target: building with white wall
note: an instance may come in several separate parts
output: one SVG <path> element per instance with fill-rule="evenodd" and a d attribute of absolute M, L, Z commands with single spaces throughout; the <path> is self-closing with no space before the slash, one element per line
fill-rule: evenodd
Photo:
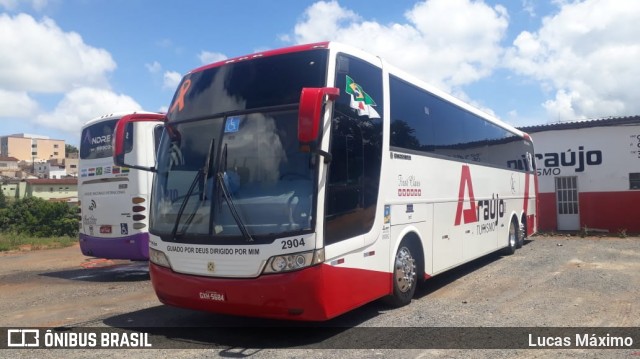
<path fill-rule="evenodd" d="M 640 116 L 566 122 L 520 128 L 531 135 L 535 148 L 539 190 L 538 213 L 538 227 L 539 231 L 574 230 L 605 230 L 612 233 L 640 233 L 640 213 L 637 208 L 640 201 Z"/>

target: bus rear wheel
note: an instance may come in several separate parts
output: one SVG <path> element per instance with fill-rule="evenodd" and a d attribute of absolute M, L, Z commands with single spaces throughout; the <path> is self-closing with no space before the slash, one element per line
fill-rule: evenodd
<path fill-rule="evenodd" d="M 512 220 L 509 227 L 508 236 L 508 246 L 502 251 L 506 255 L 513 255 L 518 247 L 519 238 L 519 225 Z"/>
<path fill-rule="evenodd" d="M 524 242 L 526 238 L 527 231 L 525 222 L 523 220 L 518 227 L 518 231 L 517 236 L 518 234 L 517 248 L 522 248 L 524 244 Z"/>
<path fill-rule="evenodd" d="M 393 288 L 393 294 L 384 299 L 385 303 L 393 307 L 400 307 L 410 303 L 416 290 L 418 280 L 416 270 L 417 266 L 416 259 L 417 252 L 415 248 L 409 241 L 403 240 L 400 245 L 397 251 L 394 262 L 394 266 L 392 274 Z"/>

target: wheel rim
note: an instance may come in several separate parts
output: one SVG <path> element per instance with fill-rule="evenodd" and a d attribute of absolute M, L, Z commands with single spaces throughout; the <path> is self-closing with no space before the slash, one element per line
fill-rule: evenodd
<path fill-rule="evenodd" d="M 412 256 L 408 248 L 402 247 L 398 252 L 396 257 L 395 266 L 395 275 L 399 290 L 404 293 L 410 291 L 416 279 L 415 266 L 415 260 Z"/>
<path fill-rule="evenodd" d="M 509 243 L 510 247 L 515 247 L 517 243 L 516 244 L 517 240 L 516 231 L 514 226 L 513 223 L 510 225 L 509 234 Z"/>

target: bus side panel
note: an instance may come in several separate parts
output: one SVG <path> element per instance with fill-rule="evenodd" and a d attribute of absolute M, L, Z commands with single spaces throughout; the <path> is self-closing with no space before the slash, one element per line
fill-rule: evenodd
<path fill-rule="evenodd" d="M 394 268 L 395 256 L 401 240 L 411 233 L 415 233 L 421 242 L 422 250 L 422 255 L 425 273 L 418 273 L 419 277 L 424 277 L 424 274 L 430 275 L 433 271 L 433 242 L 432 238 L 433 232 L 433 204 L 422 203 L 410 204 L 396 205 L 390 206 L 390 211 L 391 217 L 390 222 L 391 226 L 390 239 L 389 243 L 390 247 L 388 257 L 390 261 L 389 271 L 393 272 Z"/>
<path fill-rule="evenodd" d="M 463 244 L 465 236 L 465 226 L 453 226 L 457 206 L 457 202 L 446 202 L 444 203 L 438 203 L 434 204 L 433 229 L 433 273 L 436 274 L 459 264 L 463 261 Z M 469 206 L 468 200 L 464 205 Z"/>

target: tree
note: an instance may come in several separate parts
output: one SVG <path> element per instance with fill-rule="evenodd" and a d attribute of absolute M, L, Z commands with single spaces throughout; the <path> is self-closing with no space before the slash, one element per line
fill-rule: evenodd
<path fill-rule="evenodd" d="M 78 226 L 76 216 L 75 209 L 70 207 L 66 203 L 58 202 L 49 202 L 39 198 L 33 197 L 27 197 L 22 199 L 15 201 L 5 210 L 0 211 L 0 225 L 2 230 L 12 232 L 25 234 L 36 237 L 68 236 L 72 237 L 77 235 Z"/>
<path fill-rule="evenodd" d="M 71 153 L 77 153 L 79 152 L 78 148 L 74 146 L 69 144 L 65 144 L 65 150 L 67 155 Z"/>
<path fill-rule="evenodd" d="M 7 207 L 7 199 L 3 191 L 0 188 L 0 209 L 3 209 Z"/>

